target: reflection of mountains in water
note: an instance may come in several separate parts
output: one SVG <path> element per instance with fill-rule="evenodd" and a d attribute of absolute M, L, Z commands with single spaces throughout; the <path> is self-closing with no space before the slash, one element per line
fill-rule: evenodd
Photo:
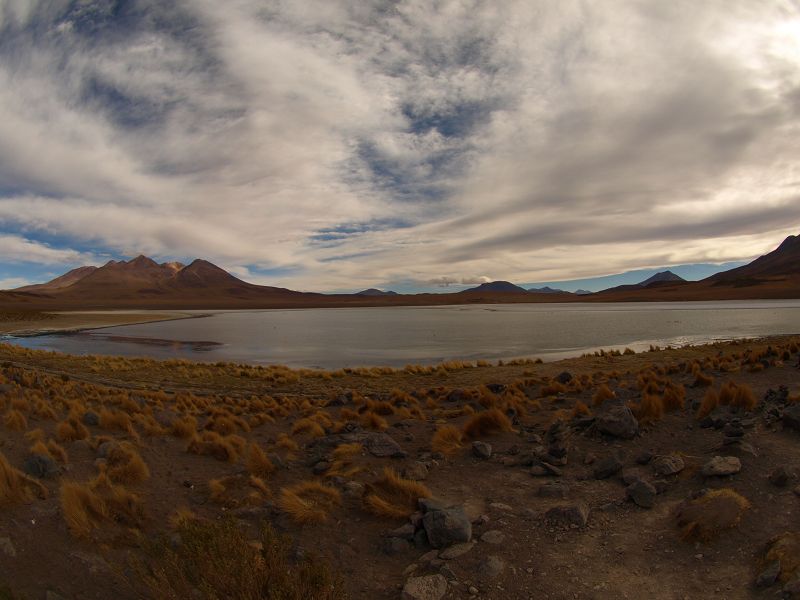
<path fill-rule="evenodd" d="M 95 340 L 138 345 L 152 347 L 171 348 L 175 350 L 186 350 L 194 352 L 210 351 L 225 344 L 219 342 L 209 341 L 196 341 L 174 340 L 155 338 L 145 338 L 139 337 L 92 333 L 82 333 L 80 332 L 72 335 L 86 337 Z"/>

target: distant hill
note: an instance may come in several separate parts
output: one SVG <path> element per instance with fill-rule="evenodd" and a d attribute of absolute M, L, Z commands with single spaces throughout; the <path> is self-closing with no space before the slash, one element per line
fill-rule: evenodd
<path fill-rule="evenodd" d="M 463 290 L 457 293 L 489 292 L 494 293 L 527 293 L 527 290 L 521 287 L 506 281 L 494 281 L 481 284 L 476 287 Z"/>
<path fill-rule="evenodd" d="M 553 294 L 568 293 L 563 290 L 552 288 L 548 286 L 545 286 L 541 288 L 531 288 L 527 290 L 528 292 L 537 293 Z"/>
<path fill-rule="evenodd" d="M 375 297 L 380 296 L 394 296 L 399 295 L 395 292 L 390 290 L 384 291 L 374 288 L 369 288 L 356 293 L 356 295 L 361 296 L 371 296 Z"/>
<path fill-rule="evenodd" d="M 595 293 L 587 290 L 579 289 L 574 292 L 575 295 L 582 296 L 590 295 Z"/>
<path fill-rule="evenodd" d="M 643 281 L 638 284 L 639 287 L 647 287 L 654 284 L 672 283 L 679 282 L 684 282 L 687 280 L 668 270 L 666 271 L 660 272 Z"/>
<path fill-rule="evenodd" d="M 774 251 L 760 257 L 749 264 L 714 275 L 704 280 L 716 286 L 723 286 L 728 285 L 738 287 L 745 287 L 759 284 L 769 280 L 783 280 L 787 278 L 800 276 L 800 235 L 787 237 Z"/>
<path fill-rule="evenodd" d="M 98 269 L 96 266 L 83 266 L 72 270 L 52 280 L 42 284 L 29 285 L 18 288 L 13 291 L 22 292 L 26 292 L 55 290 L 70 286 Z"/>

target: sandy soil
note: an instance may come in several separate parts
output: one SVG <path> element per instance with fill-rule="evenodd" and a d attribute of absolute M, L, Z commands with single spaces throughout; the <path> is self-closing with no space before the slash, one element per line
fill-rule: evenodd
<path fill-rule="evenodd" d="M 169 531 L 168 520 L 178 506 L 188 506 L 199 518 L 216 519 L 229 514 L 251 530 L 263 519 L 292 536 L 299 548 L 322 555 L 343 576 L 352 599 L 399 599 L 404 585 L 416 576 L 442 575 L 447 583 L 443 598 L 522 599 L 732 599 L 780 597 L 783 581 L 762 589 L 754 586 L 769 541 L 787 531 L 798 533 L 800 433 L 773 415 L 766 393 L 785 385 L 794 400 L 800 391 L 797 339 L 775 338 L 621 356 L 595 356 L 552 363 L 442 369 L 417 372 L 365 370 L 337 374 L 237 366 L 67 356 L 32 352 L 0 344 L 3 413 L 18 409 L 27 419 L 25 427 L 1 426 L 0 451 L 14 467 L 22 468 L 30 452 L 32 430 L 41 429 L 44 439 L 58 439 L 57 425 L 71 413 L 86 421 L 86 412 L 120 411 L 135 419 L 130 429 L 119 429 L 110 421 L 87 425 L 89 439 L 60 442 L 70 457 L 58 474 L 42 480 L 50 497 L 7 506 L 0 515 L 0 581 L 27 598 L 44 598 L 48 589 L 66 598 L 137 598 L 154 596 L 128 566 L 141 552 L 141 540 Z M 365 509 L 361 493 L 380 478 L 385 466 L 418 478 L 443 504 L 461 507 L 472 522 L 472 545 L 460 556 L 444 560 L 423 538 L 413 543 L 389 535 L 410 520 L 377 515 Z M 133 444 L 150 470 L 146 480 L 123 484 L 141 498 L 146 517 L 134 526 L 104 522 L 83 538 L 70 533 L 58 492 L 65 481 L 87 482 L 104 468 L 96 442 L 104 437 Z M 215 499 L 209 481 L 248 473 L 243 456 L 227 461 L 187 452 L 187 440 L 142 425 L 149 416 L 168 429 L 179 416 L 194 413 L 200 430 L 212 428 L 219 409 L 250 423 L 236 426 L 234 434 L 259 445 L 281 465 L 267 480 L 270 494 L 252 503 L 232 490 Z M 700 490 L 731 488 L 750 502 L 739 523 L 703 541 L 684 541 L 676 522 L 677 507 Z M 713 390 L 731 381 L 752 391 L 756 405 L 729 413 L 741 421 L 743 442 L 729 444 L 729 427 L 706 427 L 696 414 L 708 388 L 699 384 L 695 369 L 709 379 Z M 477 458 L 467 438 L 452 453 L 440 454 L 431 447 L 435 431 L 444 424 L 460 429 L 489 405 L 511 416 L 513 431 L 487 432 L 474 438 L 492 445 L 490 458 Z M 297 523 L 279 502 L 282 489 L 306 481 L 319 481 L 339 491 L 343 500 L 319 523 Z M 351 419 L 347 431 L 387 434 L 403 451 L 396 457 L 377 457 L 365 449 L 352 458 L 353 473 L 334 472 L 330 455 L 339 438 L 335 432 Z M 680 406 L 649 422 L 642 411 L 641 378 L 680 387 L 686 395 Z M 603 434 L 592 420 L 614 407 L 628 405 L 642 417 L 639 431 L 631 440 Z M 561 431 L 565 453 L 556 474 L 539 474 L 534 456 L 556 431 Z M 659 490 L 650 509 L 628 501 L 623 477 L 652 481 Z M 723 477 L 703 476 L 702 469 L 714 456 L 736 456 L 741 472 Z M 548 510 L 563 506 L 588 510 L 587 522 L 568 526 L 551 520 Z M 673 475 L 659 475 L 647 456 L 679 455 L 685 467 Z M 292 430 L 309 415 L 325 424 L 321 436 Z M 622 468 L 600 479 L 595 470 L 614 454 Z M 593 397 L 606 384 L 617 397 L 593 407 Z M 368 426 L 362 415 L 379 410 L 386 423 Z M 573 378 L 564 388 L 547 389 L 563 371 Z M 769 480 L 777 468 L 785 468 L 789 479 L 779 486 Z M 542 488 L 561 483 L 564 496 L 544 496 Z M 281 433 L 299 445 L 294 451 L 280 445 Z M 574 409 L 579 401 L 589 407 L 589 417 Z M 258 422 L 264 410 L 272 414 L 275 422 Z M 401 407 L 418 407 L 420 412 L 410 418 Z M 40 403 L 54 408 L 49 417 Z"/>

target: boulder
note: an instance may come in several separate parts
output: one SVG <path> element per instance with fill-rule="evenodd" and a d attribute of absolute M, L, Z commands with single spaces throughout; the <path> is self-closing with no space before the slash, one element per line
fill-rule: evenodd
<path fill-rule="evenodd" d="M 469 542 L 472 536 L 472 525 L 465 512 L 463 507 L 451 507 L 449 508 L 429 508 L 423 518 L 423 526 L 431 546 L 435 548 L 445 548 L 457 543 Z"/>
<path fill-rule="evenodd" d="M 631 439 L 635 437 L 639 430 L 639 425 L 637 420 L 631 411 L 627 406 L 623 406 L 618 405 L 610 408 L 596 417 L 595 425 L 598 431 L 605 434 L 624 439 Z"/>
<path fill-rule="evenodd" d="M 49 456 L 38 454 L 30 454 L 25 459 L 23 463 L 23 471 L 28 475 L 41 479 L 57 477 L 60 472 L 60 469 L 54 460 Z"/>
<path fill-rule="evenodd" d="M 655 503 L 655 496 L 658 494 L 656 488 L 649 482 L 639 478 L 626 488 L 626 496 L 637 505 L 644 508 L 652 508 Z"/>
<path fill-rule="evenodd" d="M 701 472 L 703 476 L 708 477 L 733 475 L 741 471 L 741 463 L 738 457 L 730 456 L 715 456 L 703 466 Z"/>
<path fill-rule="evenodd" d="M 660 456 L 651 461 L 652 467 L 657 476 L 668 476 L 677 474 L 685 468 L 685 462 L 680 456 L 672 454 L 670 455 Z"/>
<path fill-rule="evenodd" d="M 607 479 L 621 470 L 623 466 L 622 461 L 614 453 L 596 462 L 593 471 L 595 479 Z"/>

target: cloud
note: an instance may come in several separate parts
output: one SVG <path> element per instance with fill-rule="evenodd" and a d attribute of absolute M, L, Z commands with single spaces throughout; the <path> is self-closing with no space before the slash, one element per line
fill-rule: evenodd
<path fill-rule="evenodd" d="M 0 254 L 5 262 L 19 263 L 24 262 L 47 265 L 86 263 L 97 262 L 93 256 L 71 250 L 58 249 L 17 235 L 0 234 Z"/>
<path fill-rule="evenodd" d="M 18 261 L 20 240 L 29 242 L 34 260 L 69 263 L 96 255 L 142 252 L 161 258 L 209 258 L 261 283 L 316 290 L 368 287 L 387 281 L 416 281 L 431 286 L 480 283 L 477 272 L 521 282 L 590 277 L 623 270 L 670 264 L 747 259 L 771 249 L 800 223 L 796 146 L 800 120 L 800 13 L 792 2 L 645 3 L 625 0 L 613 3 L 448 0 L 438 3 L 328 0 L 288 3 L 251 1 L 168 3 L 140 0 L 116 9 L 110 0 L 75 3 L 12 0 L 0 6 L 0 232 L 19 238 L 5 260 Z"/>

